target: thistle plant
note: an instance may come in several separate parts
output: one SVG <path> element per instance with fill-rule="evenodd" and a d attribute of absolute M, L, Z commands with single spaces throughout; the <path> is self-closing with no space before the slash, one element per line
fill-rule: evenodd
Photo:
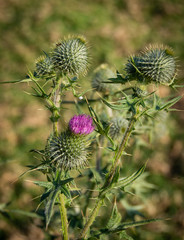
<path fill-rule="evenodd" d="M 44 188 L 39 206 L 44 205 L 44 215 L 47 231 L 59 207 L 61 220 L 61 233 L 64 240 L 73 239 L 110 239 L 109 235 L 116 239 L 133 239 L 128 234 L 127 229 L 150 223 L 162 219 L 143 219 L 139 221 L 132 219 L 128 222 L 124 220 L 123 215 L 118 208 L 119 203 L 126 203 L 126 188 L 130 186 L 138 192 L 143 192 L 143 188 L 150 188 L 154 186 L 147 182 L 145 173 L 146 163 L 142 164 L 138 170 L 126 176 L 122 170 L 125 164 L 124 159 L 127 155 L 126 148 L 135 138 L 136 133 L 141 140 L 143 134 L 151 135 L 154 118 L 171 111 L 173 106 L 181 97 L 162 99 L 156 94 L 160 83 L 175 89 L 176 64 L 174 54 L 168 47 L 156 46 L 147 48 L 144 52 L 128 58 L 125 68 L 115 74 L 107 64 L 100 65 L 94 72 L 91 79 L 92 91 L 101 92 L 102 96 L 91 94 L 92 98 L 88 96 L 88 89 L 83 89 L 79 93 L 79 88 L 82 84 L 79 78 L 80 74 L 86 74 L 88 69 L 89 55 L 85 38 L 81 36 L 72 36 L 60 41 L 47 53 L 36 61 L 35 74 L 29 71 L 29 78 L 19 82 L 32 82 L 32 96 L 40 98 L 50 112 L 50 117 L 53 127 L 52 131 L 48 131 L 48 140 L 44 139 L 45 148 L 41 150 L 36 149 L 31 151 L 39 156 L 40 161 L 36 166 L 32 166 L 28 171 L 38 171 L 46 176 L 45 181 L 33 181 L 37 185 Z M 76 110 L 65 129 L 60 130 L 62 115 L 62 109 L 67 107 L 63 96 L 72 92 L 73 98 L 70 102 L 76 106 Z M 111 213 L 106 215 L 102 225 L 95 222 L 102 207 L 112 208 Z M 102 166 L 94 168 L 95 162 L 100 160 Z M 154 91 L 150 91 L 150 84 L 154 85 Z M 76 206 L 81 210 L 75 211 Z"/>

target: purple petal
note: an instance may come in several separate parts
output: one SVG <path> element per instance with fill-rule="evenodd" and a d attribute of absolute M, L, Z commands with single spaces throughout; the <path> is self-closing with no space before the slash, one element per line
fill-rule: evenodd
<path fill-rule="evenodd" d="M 69 127 L 70 131 L 74 133 L 75 134 L 82 134 L 87 135 L 94 131 L 93 121 L 91 117 L 87 115 L 83 114 L 80 115 L 76 115 L 72 118 L 71 119 L 69 122 Z"/>

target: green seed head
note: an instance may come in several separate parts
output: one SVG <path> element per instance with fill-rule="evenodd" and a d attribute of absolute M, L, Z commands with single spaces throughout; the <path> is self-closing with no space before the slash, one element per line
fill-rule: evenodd
<path fill-rule="evenodd" d="M 113 118 L 111 122 L 111 125 L 109 130 L 109 134 L 112 139 L 115 139 L 119 137 L 120 136 L 122 136 L 122 133 L 123 135 L 128 125 L 128 120 L 127 120 L 124 118 L 119 116 L 114 118 Z"/>
<path fill-rule="evenodd" d="M 64 40 L 57 43 L 56 44 L 51 54 L 52 58 L 52 62 L 55 70 L 62 73 L 63 74 L 69 74 L 73 75 L 86 74 L 88 66 L 88 52 L 87 43 L 84 37 L 82 36 L 78 36 L 74 37 L 68 37 L 70 38 Z"/>
<path fill-rule="evenodd" d="M 173 58 L 173 53 L 171 49 L 168 48 L 163 46 L 157 47 L 149 46 L 151 47 L 146 48 L 144 52 L 137 56 L 133 56 L 129 58 L 125 68 L 129 80 L 133 79 L 142 82 L 148 83 L 152 82 L 161 84 L 168 85 L 172 84 L 176 75 L 176 64 L 174 56 Z"/>
<path fill-rule="evenodd" d="M 46 56 L 43 56 L 39 57 L 36 61 L 36 76 L 41 77 L 45 77 L 50 76 L 53 72 L 53 66 L 51 62 L 51 58 L 50 57 L 45 55 Z"/>
<path fill-rule="evenodd" d="M 116 77 L 115 73 L 111 70 L 107 64 L 102 64 L 95 70 L 92 79 L 92 83 L 91 81 L 92 86 L 96 91 L 105 93 L 113 90 L 114 88 L 113 84 L 104 83 L 106 82 L 111 78 L 116 78 Z"/>
<path fill-rule="evenodd" d="M 88 161 L 87 160 L 89 156 L 88 149 L 89 145 L 85 135 L 76 135 L 71 132 L 71 131 L 67 131 L 62 133 L 57 137 L 55 136 L 51 136 L 48 140 L 46 148 L 46 155 L 49 160 L 58 167 L 59 167 L 64 170 L 78 169 L 83 168 L 87 165 Z"/>

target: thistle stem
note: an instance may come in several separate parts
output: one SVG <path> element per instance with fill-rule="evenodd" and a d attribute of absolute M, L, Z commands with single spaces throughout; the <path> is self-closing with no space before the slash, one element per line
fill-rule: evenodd
<path fill-rule="evenodd" d="M 58 111 L 57 107 L 58 103 L 58 95 L 60 99 L 60 95 L 58 93 L 58 89 L 60 85 L 60 81 L 57 79 L 54 81 L 53 79 L 53 90 L 51 94 L 51 97 L 53 93 L 53 102 L 56 107 L 53 111 L 52 113 L 53 119 L 53 129 L 54 135 L 58 136 L 58 117 L 57 119 Z"/>
<path fill-rule="evenodd" d="M 133 115 L 129 122 L 128 126 L 125 132 L 122 140 L 120 144 L 119 149 L 115 157 L 115 159 L 112 165 L 107 178 L 106 179 L 104 186 L 101 188 L 104 189 L 109 186 L 114 176 L 116 169 L 120 163 L 120 159 L 126 146 L 127 146 L 128 140 L 131 134 L 134 124 L 136 120 L 135 116 Z"/>
<path fill-rule="evenodd" d="M 59 194 L 60 204 L 60 211 L 62 226 L 64 240 L 69 240 L 68 235 L 68 227 L 67 212 L 65 206 L 65 198 L 64 194 L 60 193 L 62 194 Z"/>
<path fill-rule="evenodd" d="M 129 124 L 125 132 L 122 140 L 117 153 L 115 156 L 115 160 L 114 160 L 110 170 L 103 187 L 102 186 L 101 192 L 100 192 L 95 206 L 93 210 L 78 239 L 82 239 L 86 237 L 87 232 L 98 214 L 99 210 L 102 205 L 103 201 L 105 197 L 105 194 L 102 194 L 103 192 L 111 183 L 117 168 L 120 163 L 120 157 L 121 157 L 126 146 L 128 142 L 128 140 L 131 134 L 133 127 L 135 123 L 136 119 L 135 115 L 133 115 L 129 122 Z"/>
<path fill-rule="evenodd" d="M 99 210 L 103 203 L 103 199 L 105 198 L 101 198 L 97 200 L 95 207 L 94 207 L 92 212 L 87 222 L 84 227 L 84 228 L 79 236 L 80 237 L 76 240 L 84 239 L 87 233 L 87 232 L 94 221 L 95 219 L 98 214 Z"/>
<path fill-rule="evenodd" d="M 57 136 L 59 135 L 58 130 L 59 110 L 58 110 L 60 105 L 61 93 L 60 88 L 61 80 L 60 78 L 59 80 L 57 76 L 56 80 L 53 80 L 53 90 L 51 93 L 50 97 L 54 98 L 53 99 L 53 102 L 50 98 L 47 100 L 49 104 L 50 103 L 53 108 L 52 109 L 52 115 L 51 119 L 53 123 L 53 132 L 55 136 Z M 62 227 L 64 240 L 69 240 L 68 235 L 68 226 L 67 211 L 65 207 L 65 198 L 64 194 L 60 193 L 59 195 L 60 205 L 60 212 Z"/>

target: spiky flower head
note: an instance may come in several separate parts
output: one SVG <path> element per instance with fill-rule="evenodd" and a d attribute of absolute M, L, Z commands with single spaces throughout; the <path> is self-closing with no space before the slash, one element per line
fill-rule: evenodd
<path fill-rule="evenodd" d="M 124 118 L 120 116 L 119 116 L 117 117 L 116 117 L 111 120 L 109 132 L 109 136 L 113 139 L 115 139 L 121 136 L 122 136 L 122 133 L 123 135 L 125 131 L 128 126 L 128 120 L 127 120 Z"/>
<path fill-rule="evenodd" d="M 105 83 L 106 82 L 111 78 L 116 78 L 116 75 L 110 68 L 107 64 L 101 64 L 94 72 L 92 79 L 92 83 L 91 81 L 92 86 L 96 91 L 104 93 L 111 91 L 114 87 L 113 84 Z"/>
<path fill-rule="evenodd" d="M 56 136 L 51 136 L 48 140 L 47 145 L 45 150 L 46 154 L 46 156 L 49 160 L 52 163 L 64 170 L 78 169 L 83 168 L 87 165 L 89 156 L 89 143 L 90 143 L 87 136 L 89 134 L 94 130 L 94 126 L 92 124 L 92 120 L 89 116 L 85 115 L 78 115 L 80 116 L 75 116 L 70 120 L 68 128 L 66 131 L 61 133 L 58 137 Z"/>
<path fill-rule="evenodd" d="M 69 122 L 69 128 L 72 133 L 77 134 L 82 134 L 87 135 L 94 131 L 93 121 L 91 117 L 87 115 L 83 114 L 82 114 L 77 116 L 74 116 Z"/>
<path fill-rule="evenodd" d="M 126 65 L 125 69 L 127 73 L 129 81 L 131 79 L 138 80 L 145 83 L 151 83 L 149 82 L 159 83 L 164 85 L 168 85 L 172 84 L 175 78 L 176 74 L 176 64 L 175 59 L 173 55 L 173 51 L 170 48 L 162 46 L 150 46 L 144 50 L 141 54 L 136 56 L 132 56 L 128 59 L 128 63 Z"/>
<path fill-rule="evenodd" d="M 86 39 L 82 36 L 73 36 L 75 37 L 70 37 L 61 41 L 57 43 L 56 44 L 51 54 L 52 56 L 52 60 L 55 70 L 62 73 L 63 74 L 68 74 L 75 75 L 84 74 L 87 72 L 88 64 L 88 49 Z"/>
<path fill-rule="evenodd" d="M 51 58 L 47 55 L 46 55 L 39 57 L 36 61 L 36 76 L 40 77 L 44 77 L 49 76 L 52 74 L 53 74 L 53 66 L 51 60 Z"/>

